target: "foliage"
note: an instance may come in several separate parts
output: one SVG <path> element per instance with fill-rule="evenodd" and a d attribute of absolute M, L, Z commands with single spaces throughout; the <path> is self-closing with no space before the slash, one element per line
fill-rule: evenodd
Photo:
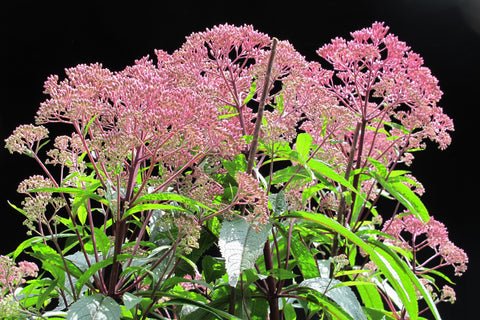
<path fill-rule="evenodd" d="M 66 70 L 67 79 L 52 76 L 45 82 L 45 93 L 51 96 L 38 109 L 35 124 L 20 125 L 6 141 L 8 150 L 31 156 L 45 172 L 22 181 L 17 191 L 26 196 L 21 206 L 10 205 L 24 216 L 30 237 L 0 261 L 0 313 L 4 318 L 53 319 L 260 319 L 390 319 L 420 319 L 427 311 L 440 320 L 435 304 L 444 301 L 454 302 L 455 296 L 449 279 L 440 268 L 453 266 L 458 276 L 466 270 L 467 255 L 450 241 L 445 226 L 430 216 L 420 197 L 424 187 L 405 169 L 413 159 L 413 153 L 425 148 L 425 138 L 437 142 L 442 149 L 449 145 L 453 122 L 437 105 L 442 93 L 424 62 L 380 22 L 369 27 L 352 33 L 352 40 L 337 38 L 317 51 L 329 68 L 305 60 L 288 41 L 278 41 L 247 26 L 222 25 L 189 36 L 182 47 L 171 54 L 156 50 L 157 63 L 146 57 L 115 73 L 98 64 L 82 65 Z M 45 125 L 59 123 L 72 131 L 56 136 L 51 147 Z M 40 263 L 14 261 L 24 252 Z M 397 205 L 393 212 L 382 205 L 390 200 Z"/>

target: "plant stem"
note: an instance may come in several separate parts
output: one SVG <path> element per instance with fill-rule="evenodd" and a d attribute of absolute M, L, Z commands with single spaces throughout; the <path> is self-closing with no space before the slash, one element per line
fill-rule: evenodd
<path fill-rule="evenodd" d="M 353 159 L 355 154 L 358 137 L 359 132 L 361 127 L 361 123 L 357 123 L 355 130 L 350 152 L 347 166 L 345 174 L 345 178 L 348 182 L 350 175 L 353 165 Z M 346 187 L 342 186 L 341 191 L 342 191 L 342 195 L 340 200 L 337 219 L 340 224 L 345 225 L 345 218 L 346 206 L 345 197 L 343 193 L 346 191 Z M 337 256 L 339 247 L 338 233 L 334 233 L 333 242 L 331 252 L 331 257 Z M 334 266 L 335 265 L 331 264 L 330 269 L 330 278 L 333 278 Z M 353 207 L 354 199 L 352 195 L 352 209 Z M 354 187 L 358 187 L 355 185 L 354 183 Z M 357 176 L 353 179 L 357 178 L 358 174 Z"/>
<path fill-rule="evenodd" d="M 270 320 L 279 320 L 280 318 L 277 291 L 277 285 L 274 277 L 268 276 L 266 280 L 267 284 L 268 290 L 267 300 L 269 304 L 270 314 Z M 273 261 L 269 241 L 267 241 L 264 246 L 264 253 L 265 267 L 267 271 L 273 269 Z"/>
<path fill-rule="evenodd" d="M 254 128 L 253 137 L 250 147 L 247 165 L 247 173 L 252 173 L 254 162 L 255 154 L 257 150 L 259 136 L 260 130 L 263 120 L 264 107 L 265 107 L 267 96 L 269 92 L 271 72 L 273 67 L 273 63 L 276 51 L 276 47 L 278 42 L 278 38 L 272 38 L 272 44 L 271 51 L 269 59 L 265 76 L 263 90 L 258 110 Z"/>

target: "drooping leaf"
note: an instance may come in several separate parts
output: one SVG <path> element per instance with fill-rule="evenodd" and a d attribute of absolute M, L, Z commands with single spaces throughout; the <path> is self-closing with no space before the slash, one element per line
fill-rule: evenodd
<path fill-rule="evenodd" d="M 208 206 L 202 203 L 184 196 L 178 194 L 172 193 L 165 192 L 161 193 L 148 194 L 143 196 L 136 200 L 133 205 L 132 209 L 134 209 L 138 203 L 144 202 L 157 201 L 176 202 L 185 204 L 194 207 L 200 207 L 207 210 L 212 211 Z M 135 210 L 132 211 L 131 213 Z"/>
<path fill-rule="evenodd" d="M 305 279 L 318 277 L 320 274 L 319 268 L 317 266 L 315 259 L 311 253 L 301 240 L 297 238 L 293 238 L 291 242 L 291 250 L 293 255 L 302 274 Z"/>
<path fill-rule="evenodd" d="M 124 218 L 125 218 L 135 213 L 144 211 L 149 210 L 170 210 L 183 211 L 187 211 L 187 210 L 181 207 L 168 204 L 152 203 L 147 203 L 143 204 L 139 204 L 131 208 L 125 213 Z"/>
<path fill-rule="evenodd" d="M 128 292 L 127 292 L 123 294 L 122 298 L 125 308 L 127 311 L 131 309 L 141 302 L 142 300 L 142 298 L 134 295 Z"/>
<path fill-rule="evenodd" d="M 344 186 L 349 189 L 354 191 L 356 190 L 354 186 L 348 181 L 343 177 L 332 169 L 329 165 L 325 164 L 325 163 L 315 159 L 313 159 L 308 162 L 308 165 L 311 169 L 328 178 L 335 182 L 336 182 Z"/>
<path fill-rule="evenodd" d="M 66 320 L 120 320 L 122 314 L 121 309 L 117 302 L 113 298 L 99 294 L 95 294 L 93 295 L 84 297 L 72 304 L 67 314 Z"/>
<path fill-rule="evenodd" d="M 427 210 L 424 204 L 414 192 L 407 186 L 403 182 L 396 180 L 390 181 L 383 178 L 376 172 L 371 172 L 371 174 L 385 189 L 422 222 L 427 223 L 430 218 Z"/>
<path fill-rule="evenodd" d="M 274 194 L 270 194 L 268 198 L 269 198 L 274 215 L 278 216 L 284 213 L 287 207 L 287 204 L 285 196 L 283 190 L 282 190 L 278 193 Z"/>
<path fill-rule="evenodd" d="M 405 283 L 412 283 L 414 287 L 422 296 L 429 307 L 431 311 L 437 320 L 440 320 L 441 318 L 435 303 L 431 295 L 415 274 L 411 270 L 400 258 L 392 249 L 383 243 L 377 240 L 369 239 L 369 243 L 370 242 L 375 245 L 375 251 L 379 253 L 380 257 L 388 261 L 390 265 L 397 266 L 401 266 L 403 269 L 403 272 L 399 271 L 402 269 L 398 268 L 397 271 L 397 275 L 402 281 L 402 285 Z M 416 315 L 412 316 L 411 317 L 413 320 Z M 399 290 L 395 287 L 396 291 Z"/>
<path fill-rule="evenodd" d="M 54 249 L 43 243 L 36 242 L 32 246 L 33 251 L 30 255 L 42 261 L 42 268 L 48 271 L 57 277 L 62 278 L 66 272 L 77 278 L 82 275 L 82 271 L 75 265 L 71 262 L 67 260 L 63 260 L 60 254 L 57 253 Z"/>
<path fill-rule="evenodd" d="M 50 192 L 65 193 L 87 197 L 89 198 L 105 204 L 108 205 L 108 201 L 106 199 L 91 191 L 78 188 L 68 187 L 53 187 L 49 188 L 41 188 L 37 189 L 29 190 L 29 192 Z"/>
<path fill-rule="evenodd" d="M 383 302 L 379 292 L 378 293 L 378 289 L 375 287 L 369 286 L 358 286 L 357 289 L 364 304 L 367 308 L 383 309 Z"/>
<path fill-rule="evenodd" d="M 24 252 L 24 250 L 30 247 L 36 243 L 42 242 L 44 240 L 43 237 L 38 236 L 34 236 L 26 240 L 21 243 L 20 244 L 13 253 L 13 259 L 15 260 L 20 254 Z"/>
<path fill-rule="evenodd" d="M 230 220 L 225 220 L 222 225 L 219 240 L 219 245 L 222 256 L 225 260 L 225 265 L 229 278 L 229 283 L 232 287 L 236 286 L 241 272 L 254 267 L 254 263 L 261 253 L 264 245 L 268 238 L 271 226 L 269 225 L 264 226 L 260 232 L 256 232 L 245 220 L 239 217 Z"/>
<path fill-rule="evenodd" d="M 307 287 L 315 290 L 325 295 L 334 301 L 348 313 L 353 319 L 358 320 L 368 320 L 364 313 L 360 304 L 357 299 L 355 294 L 352 289 L 346 286 L 337 286 L 342 283 L 339 280 L 326 278 L 317 277 L 317 278 L 306 279 L 299 284 L 299 287 Z"/>
<path fill-rule="evenodd" d="M 291 217 L 301 218 L 315 222 L 335 232 L 344 237 L 364 250 L 370 257 L 373 262 L 377 265 L 379 269 L 387 278 L 399 296 L 411 319 L 418 319 L 418 306 L 415 288 L 422 286 L 416 277 L 404 262 L 400 260 L 392 250 L 381 250 L 377 247 L 373 247 L 355 234 L 334 220 L 322 215 L 305 212 L 295 212 Z M 424 290 L 420 290 L 438 320 L 440 318 L 433 303 L 432 305 L 430 295 Z"/>

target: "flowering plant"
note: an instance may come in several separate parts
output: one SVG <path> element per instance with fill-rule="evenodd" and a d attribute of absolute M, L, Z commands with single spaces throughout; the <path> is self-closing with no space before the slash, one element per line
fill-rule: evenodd
<path fill-rule="evenodd" d="M 51 97 L 39 107 L 35 124 L 20 125 L 6 141 L 7 150 L 31 156 L 45 172 L 22 181 L 17 191 L 26 195 L 22 205 L 10 205 L 25 216 L 25 224 L 31 237 L 9 255 L 0 257 L 0 312 L 4 318 L 55 319 L 295 319 L 299 317 L 337 319 L 420 319 L 427 311 L 440 320 L 436 303 L 456 300 L 451 281 L 439 268 L 452 266 L 457 276 L 465 272 L 468 259 L 465 253 L 448 240 L 446 226 L 431 217 L 419 197 L 424 188 L 405 168 L 412 162 L 414 152 L 425 149 L 425 138 L 437 142 L 442 149 L 449 145 L 453 122 L 437 105 L 442 93 L 422 58 L 394 36 L 382 22 L 352 33 L 349 41 L 337 38 L 317 51 L 329 67 L 305 60 L 289 42 L 273 39 L 249 26 L 222 25 L 187 37 L 186 42 L 172 54 L 156 50 L 157 63 L 146 57 L 116 73 L 96 64 L 79 66 L 66 70 L 67 79 L 52 76 L 45 82 L 45 93 Z M 57 123 L 72 129 L 65 135 L 56 135 L 51 149 L 45 152 L 49 132 L 44 125 Z M 382 212 L 383 201 L 395 201 L 395 211 Z M 14 262 L 24 252 L 41 265 L 30 262 Z"/>

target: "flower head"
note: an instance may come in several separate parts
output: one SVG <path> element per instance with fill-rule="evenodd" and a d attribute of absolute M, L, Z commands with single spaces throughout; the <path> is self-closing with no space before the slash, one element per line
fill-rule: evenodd
<path fill-rule="evenodd" d="M 441 266 L 450 265 L 454 267 L 456 275 L 460 275 L 467 270 L 468 256 L 464 251 L 453 244 L 449 239 L 447 229 L 444 224 L 431 217 L 427 223 L 421 222 L 417 217 L 412 214 L 408 214 L 403 216 L 393 218 L 385 222 L 384 227 L 382 231 L 394 237 L 396 240 L 395 244 L 400 246 L 409 248 L 417 251 L 429 247 L 435 252 L 434 255 L 440 257 L 441 261 L 435 268 Z M 421 263 L 419 265 L 424 266 Z"/>
<path fill-rule="evenodd" d="M 0 288 L 1 293 L 9 292 L 13 293 L 17 287 L 25 282 L 25 278 L 30 277 L 36 277 L 39 270 L 37 265 L 34 263 L 26 261 L 22 261 L 18 263 L 18 267 L 12 259 L 6 256 L 0 256 Z"/>
<path fill-rule="evenodd" d="M 261 225 L 265 225 L 269 222 L 268 199 L 266 192 L 259 186 L 259 182 L 250 174 L 240 171 L 236 173 L 235 177 L 238 183 L 238 189 L 236 197 L 237 201 L 237 204 L 251 206 L 254 210 L 245 219 L 251 224 L 254 229 Z"/>
<path fill-rule="evenodd" d="M 446 301 L 452 303 L 452 304 L 455 303 L 456 299 L 456 294 L 454 290 L 454 289 L 447 285 L 446 285 L 442 288 L 441 299 L 442 301 Z"/>
<path fill-rule="evenodd" d="M 429 139 L 438 143 L 442 150 L 450 144 L 449 132 L 454 130 L 452 121 L 437 104 L 442 96 L 437 79 L 433 76 L 428 68 L 423 66 L 423 59 L 395 36 L 388 33 L 389 28 L 382 23 L 376 22 L 372 26 L 351 33 L 352 40 L 337 38 L 319 49 L 317 53 L 333 67 L 334 72 L 326 85 L 327 91 L 337 99 L 339 104 L 368 123 L 369 129 L 363 133 L 364 149 L 364 157 L 376 157 L 387 165 L 399 160 L 410 163 L 413 155 L 404 152 L 408 149 L 424 148 L 423 139 Z"/>
<path fill-rule="evenodd" d="M 5 140 L 6 146 L 10 153 L 17 152 L 23 154 L 31 155 L 36 152 L 39 146 L 40 141 L 48 137 L 49 130 L 43 126 L 36 126 L 29 124 L 25 125 L 21 125 L 15 129 L 12 135 Z"/>

